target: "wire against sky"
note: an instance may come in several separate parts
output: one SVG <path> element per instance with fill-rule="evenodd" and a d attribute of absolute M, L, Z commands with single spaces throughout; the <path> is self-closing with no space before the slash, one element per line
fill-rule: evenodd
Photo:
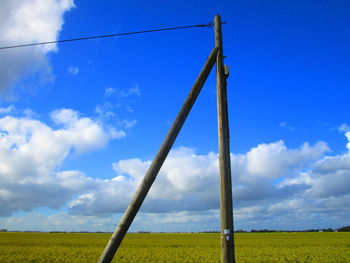
<path fill-rule="evenodd" d="M 84 40 L 103 38 L 119 36 L 148 33 L 164 31 L 184 29 L 198 27 L 213 27 L 213 24 L 214 23 L 210 22 L 207 24 L 193 25 L 177 27 L 165 28 L 149 30 L 131 32 L 123 33 L 112 34 L 95 36 L 84 37 L 69 39 L 50 41 L 33 43 L 7 46 L 0 47 L 0 49 L 8 49 L 24 47 L 40 45 L 52 44 L 57 43 L 70 42 Z"/>

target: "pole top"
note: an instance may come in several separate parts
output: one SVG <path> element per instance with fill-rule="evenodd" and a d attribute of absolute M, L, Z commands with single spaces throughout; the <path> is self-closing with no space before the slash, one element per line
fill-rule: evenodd
<path fill-rule="evenodd" d="M 221 53 L 221 57 L 223 54 L 222 35 L 222 31 L 221 26 L 222 25 L 221 20 L 221 16 L 218 14 L 217 14 L 214 19 L 214 23 L 215 39 L 215 45 L 219 50 L 219 52 Z"/>
<path fill-rule="evenodd" d="M 220 14 L 216 14 L 218 15 L 215 15 L 214 20 L 214 25 L 220 25 L 218 24 L 223 25 L 221 24 L 226 24 L 226 22 L 222 22 L 221 19 L 221 18 Z"/>

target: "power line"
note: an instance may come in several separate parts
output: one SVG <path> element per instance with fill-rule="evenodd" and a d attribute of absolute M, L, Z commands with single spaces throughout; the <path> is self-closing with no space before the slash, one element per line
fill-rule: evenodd
<path fill-rule="evenodd" d="M 129 35 L 140 34 L 156 32 L 174 30 L 185 29 L 189 28 L 202 27 L 213 27 L 213 24 L 214 23 L 210 22 L 207 24 L 193 25 L 177 27 L 165 28 L 148 30 L 122 33 L 104 35 L 92 36 L 84 37 L 69 39 L 50 41 L 33 43 L 7 46 L 0 47 L 0 49 L 8 49 L 24 47 L 42 45 L 58 43 L 70 42 L 84 40 L 103 38 L 119 36 L 124 36 Z"/>

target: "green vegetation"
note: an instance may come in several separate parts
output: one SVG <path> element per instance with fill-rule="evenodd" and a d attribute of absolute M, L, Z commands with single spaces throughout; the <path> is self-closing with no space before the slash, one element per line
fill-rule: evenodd
<path fill-rule="evenodd" d="M 334 263 L 341 262 L 350 262 L 350 232 L 337 233 L 325 232 L 322 233 L 236 233 L 236 255 L 237 263 L 250 262 L 254 263 L 295 262 L 301 263 L 305 262 L 330 262 Z M 35 262 L 97 262 L 100 255 L 111 234 L 77 233 L 24 233 L 2 232 L 0 236 L 0 263 Z M 219 234 L 214 233 L 206 234 L 128 234 L 117 254 L 113 262 L 190 262 L 219 262 L 220 256 L 220 249 Z"/>

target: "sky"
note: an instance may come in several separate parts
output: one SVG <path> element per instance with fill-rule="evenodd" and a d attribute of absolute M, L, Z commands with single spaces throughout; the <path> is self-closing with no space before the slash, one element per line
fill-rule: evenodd
<path fill-rule="evenodd" d="M 350 61 L 350 2 L 345 0 L 283 0 L 279 1 L 237 0 L 200 1 L 192 0 L 147 1 L 125 0 L 116 1 L 48 0 L 0 0 L 0 46 L 4 46 L 98 35 L 210 23 L 216 14 L 222 15 L 225 63 L 230 67 L 228 94 L 235 229 L 268 229 L 295 230 L 346 226 L 350 221 L 350 123 L 348 110 Z M 60 231 L 113 231 L 144 175 L 214 45 L 213 28 L 192 28 L 187 29 L 12 49 L 0 50 L 0 227 L 12 230 Z M 132 226 L 129 231 L 188 232 L 219 230 L 220 226 L 219 209 L 219 188 L 215 76 L 212 72 Z"/>

